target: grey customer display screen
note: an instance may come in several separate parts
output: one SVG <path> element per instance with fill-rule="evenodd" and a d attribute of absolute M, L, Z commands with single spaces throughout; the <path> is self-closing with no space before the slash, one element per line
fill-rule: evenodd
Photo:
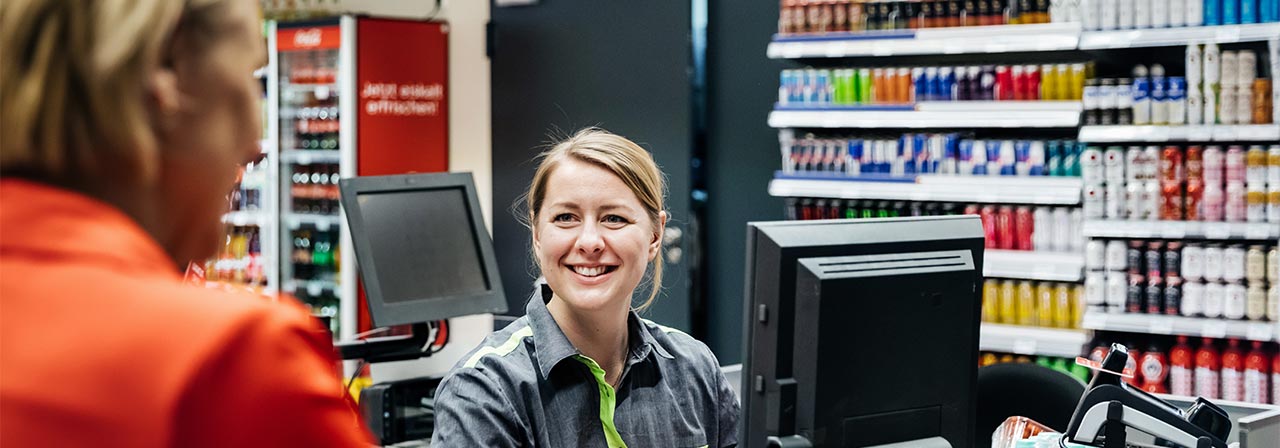
<path fill-rule="evenodd" d="M 432 298 L 483 293 L 489 289 L 471 217 L 464 188 L 458 187 L 382 193 L 378 192 L 360 193 L 357 197 L 369 245 L 369 252 L 375 266 L 384 301 L 388 303 L 399 303 L 421 298 Z"/>

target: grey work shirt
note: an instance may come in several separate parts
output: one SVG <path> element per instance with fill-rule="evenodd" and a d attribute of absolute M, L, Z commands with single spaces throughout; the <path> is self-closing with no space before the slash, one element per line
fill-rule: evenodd
<path fill-rule="evenodd" d="M 628 316 L 629 352 L 617 391 L 608 385 L 595 362 L 581 354 L 568 340 L 546 307 L 551 291 L 544 287 L 541 296 L 533 296 L 526 308 L 526 315 L 487 337 L 482 344 L 461 360 L 440 383 L 435 401 L 435 428 L 432 447 L 723 447 L 736 445 L 740 404 L 707 346 L 684 333 L 641 319 L 634 311 Z"/>

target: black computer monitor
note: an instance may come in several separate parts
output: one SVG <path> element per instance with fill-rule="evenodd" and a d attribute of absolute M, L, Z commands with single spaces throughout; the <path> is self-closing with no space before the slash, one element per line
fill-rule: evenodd
<path fill-rule="evenodd" d="M 506 302 L 489 234 L 485 229 L 472 176 L 468 173 L 432 173 L 424 174 L 358 177 L 340 180 L 342 203 L 350 228 L 354 250 L 373 322 L 377 326 L 414 324 L 473 314 L 506 312 Z"/>
<path fill-rule="evenodd" d="M 742 445 L 751 448 L 768 446 L 770 437 L 798 435 L 817 447 L 871 446 L 936 438 L 945 439 L 953 448 L 968 447 L 973 441 L 982 273 L 983 233 L 978 218 L 971 216 L 749 223 L 748 228 L 748 255 L 744 343 Z"/>

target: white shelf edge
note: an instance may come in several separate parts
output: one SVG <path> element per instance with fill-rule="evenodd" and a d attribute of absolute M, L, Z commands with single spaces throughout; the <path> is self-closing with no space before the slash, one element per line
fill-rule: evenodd
<path fill-rule="evenodd" d="M 229 224 L 236 226 L 263 226 L 269 219 L 265 210 L 242 210 L 238 211 L 229 211 L 222 216 L 222 223 Z"/>
<path fill-rule="evenodd" d="M 1236 338 L 1247 340 L 1275 341 L 1280 334 L 1280 324 L 1275 322 L 1255 321 L 1246 321 L 1135 313 L 1109 313 L 1097 311 L 1086 311 L 1082 320 L 1082 327 L 1093 330 L 1126 332 L 1161 335 L 1183 335 L 1191 337 Z"/>
<path fill-rule="evenodd" d="M 1280 224 L 1272 223 L 1210 222 L 1186 221 L 1144 221 L 1122 220 L 1086 220 L 1082 227 L 1082 233 L 1089 238 L 1157 238 L 1178 239 L 1187 238 L 1213 240 L 1264 240 L 1280 238 Z"/>
<path fill-rule="evenodd" d="M 1079 205 L 1081 186 L 1053 187 L 1060 179 L 1046 177 L 1047 181 L 1043 184 L 1036 183 L 1032 178 L 1024 178 L 997 176 L 936 176 L 937 178 L 952 177 L 957 179 L 954 183 L 941 180 L 923 180 L 919 183 L 805 179 L 773 179 L 768 186 L 769 194 L 776 197 L 814 197 L 848 199 L 866 199 L 1022 204 L 1055 205 Z M 958 182 L 963 182 L 969 188 L 957 188 Z"/>
<path fill-rule="evenodd" d="M 1083 50 L 1168 46 L 1180 46 L 1192 43 L 1227 43 L 1269 40 L 1280 34 L 1280 23 L 1262 23 L 1260 24 L 1224 25 L 1151 29 L 1096 31 L 1085 31 L 1081 33 L 1078 48 Z"/>
<path fill-rule="evenodd" d="M 986 249 L 984 254 L 983 267 L 985 277 L 1064 282 L 1082 282 L 1084 275 L 1084 255 L 1079 253 L 1066 253 Z"/>
<path fill-rule="evenodd" d="M 1082 355 L 1089 338 L 1083 330 L 1061 329 L 1010 325 L 982 322 L 980 328 L 980 337 L 979 346 L 980 350 L 1020 354 L 1065 357 L 1073 357 Z"/>
<path fill-rule="evenodd" d="M 285 162 L 300 164 L 304 165 L 314 163 L 338 163 L 341 159 L 341 152 L 338 150 L 300 150 L 295 149 L 283 151 L 281 155 L 281 160 Z"/>
<path fill-rule="evenodd" d="M 829 110 L 776 110 L 769 113 L 768 124 L 774 128 L 909 128 L 913 129 L 932 128 L 1001 128 L 1012 127 L 1035 128 L 1068 128 L 1078 126 L 1080 113 L 1072 110 L 969 110 L 869 111 Z"/>
<path fill-rule="evenodd" d="M 889 33 L 879 37 L 872 34 L 851 35 L 846 39 L 837 38 L 809 40 L 784 38 L 770 42 L 765 53 L 771 59 L 828 58 L 863 56 L 926 55 L 1050 51 L 1075 50 L 1079 44 L 1080 23 L 1053 23 L 1026 25 L 1002 25 L 975 27 L 936 28 L 915 30 L 914 35 L 898 33 Z"/>
<path fill-rule="evenodd" d="M 1274 142 L 1280 139 L 1280 124 L 1259 124 L 1255 125 L 1180 126 L 1082 126 L 1078 136 L 1079 141 L 1094 143 L 1139 142 L 1191 142 L 1202 141 L 1227 142 L 1231 141 L 1252 142 Z"/>

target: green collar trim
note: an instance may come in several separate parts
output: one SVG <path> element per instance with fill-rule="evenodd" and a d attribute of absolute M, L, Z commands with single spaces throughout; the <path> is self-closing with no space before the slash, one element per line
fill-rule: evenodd
<path fill-rule="evenodd" d="M 613 387 L 605 380 L 605 371 L 592 359 L 584 355 L 576 355 L 575 359 L 588 366 L 597 383 L 600 397 L 600 418 L 607 443 L 609 448 L 626 448 L 627 446 L 616 429 L 614 422 L 614 413 L 616 406 L 616 395 Z"/>

